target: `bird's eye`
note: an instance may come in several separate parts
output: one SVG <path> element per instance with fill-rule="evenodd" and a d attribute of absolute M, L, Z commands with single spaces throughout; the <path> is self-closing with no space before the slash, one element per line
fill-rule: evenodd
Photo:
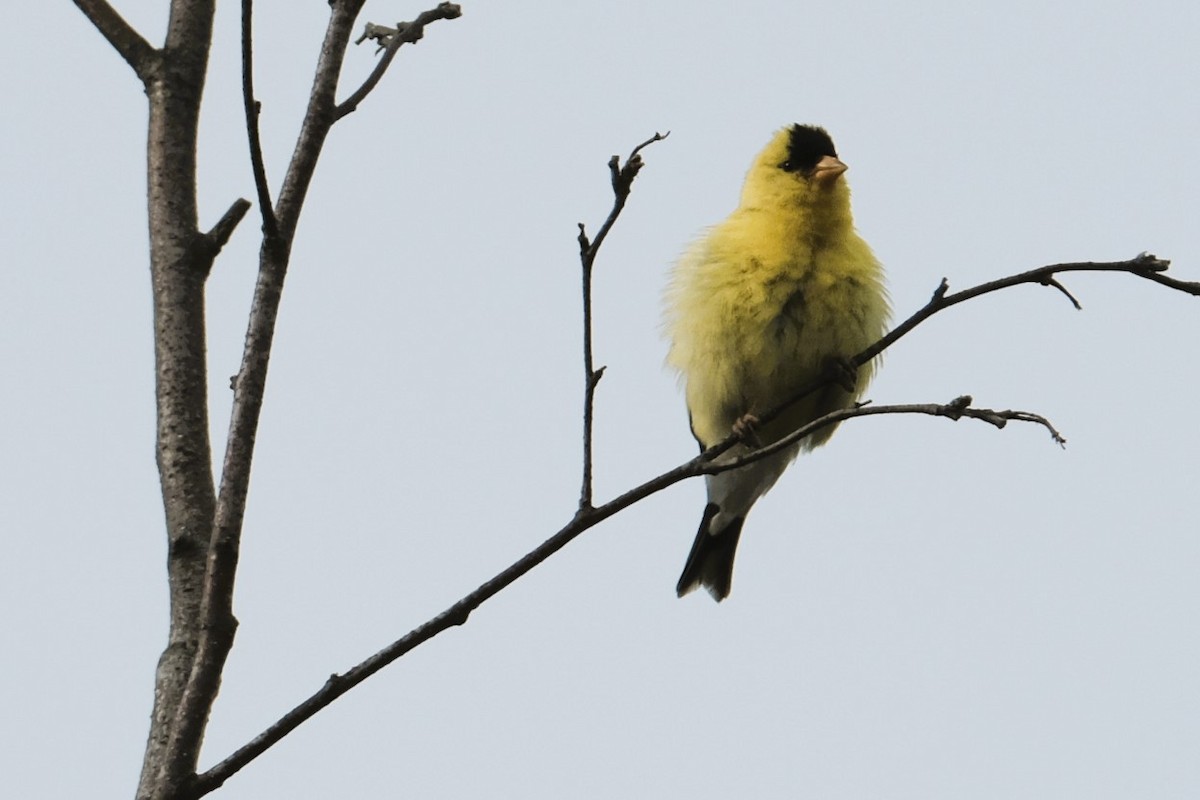
<path fill-rule="evenodd" d="M 811 172 L 812 166 L 793 158 L 789 158 L 778 165 L 780 170 L 791 173 L 806 176 Z"/>

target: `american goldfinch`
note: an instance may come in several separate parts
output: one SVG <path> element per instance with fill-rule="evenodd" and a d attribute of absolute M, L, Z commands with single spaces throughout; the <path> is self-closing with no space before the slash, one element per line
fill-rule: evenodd
<path fill-rule="evenodd" d="M 691 430 L 703 450 L 748 427 L 761 445 L 771 443 L 822 415 L 857 402 L 871 377 L 874 363 L 859 370 L 855 381 L 831 384 L 803 399 L 769 424 L 758 424 L 755 416 L 787 400 L 800 386 L 825 375 L 832 364 L 844 364 L 883 335 L 890 314 L 881 265 L 853 227 L 849 190 L 831 136 L 819 126 L 794 125 L 778 131 L 750 167 L 737 208 L 690 247 L 675 266 L 666 296 L 665 328 L 671 344 L 667 361 L 684 383 Z M 833 433 L 832 425 L 810 435 L 795 446 L 736 470 L 706 476 L 707 506 L 677 587 L 679 597 L 702 585 L 719 602 L 730 593 L 735 552 L 747 513 L 799 453 L 825 443 Z M 729 459 L 752 449 L 742 442 L 720 458 Z"/>

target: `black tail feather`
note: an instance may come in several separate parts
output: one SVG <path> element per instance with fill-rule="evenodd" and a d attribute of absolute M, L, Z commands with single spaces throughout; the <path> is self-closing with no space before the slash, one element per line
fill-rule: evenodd
<path fill-rule="evenodd" d="M 721 530 L 710 533 L 710 525 L 720 509 L 717 505 L 711 503 L 706 506 L 700 526 L 677 586 L 677 595 L 681 597 L 698 587 L 705 587 L 718 603 L 730 594 L 736 549 L 744 521 L 744 517 L 735 518 Z"/>

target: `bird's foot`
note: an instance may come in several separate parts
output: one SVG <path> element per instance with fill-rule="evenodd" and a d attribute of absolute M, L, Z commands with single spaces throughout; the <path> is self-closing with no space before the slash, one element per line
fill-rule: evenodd
<path fill-rule="evenodd" d="M 756 427 L 759 423 L 759 419 L 754 415 L 750 413 L 746 413 L 735 421 L 732 427 L 732 432 L 743 442 L 755 448 L 762 447 L 757 435 Z"/>
<path fill-rule="evenodd" d="M 850 359 L 842 357 L 832 357 L 826 360 L 824 367 L 826 379 L 839 385 L 849 393 L 853 394 L 856 390 L 858 367 Z"/>

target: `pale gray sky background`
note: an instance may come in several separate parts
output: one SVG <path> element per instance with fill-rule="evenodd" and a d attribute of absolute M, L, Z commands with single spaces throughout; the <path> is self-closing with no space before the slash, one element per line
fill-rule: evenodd
<path fill-rule="evenodd" d="M 915 310 L 946 275 L 955 289 L 1059 260 L 1122 260 L 1146 249 L 1173 260 L 1177 276 L 1200 280 L 1200 7 L 1193 2 L 488 2 L 465 0 L 463 19 L 435 24 L 419 47 L 405 48 L 382 87 L 330 137 L 303 219 L 282 310 L 252 483 L 236 608 L 241 625 L 201 762 L 211 766 L 339 672 L 411 629 L 540 542 L 572 516 L 578 489 L 581 378 L 576 221 L 596 229 L 610 205 L 606 159 L 663 130 L 596 273 L 596 359 L 609 367 L 597 397 L 597 498 L 603 500 L 693 455 L 680 393 L 662 365 L 658 302 L 668 266 L 690 238 L 733 208 L 748 163 L 777 127 L 797 121 L 827 125 L 849 165 L 858 225 L 887 267 L 897 317 Z M 981 405 L 1046 413 L 1070 440 L 1062 452 L 1042 430 L 910 417 L 858 420 L 793 468 L 749 519 L 729 602 L 672 593 L 704 501 L 699 481 L 677 486 L 594 530 L 452 630 L 358 688 L 231 780 L 218 797 L 239 798 L 1194 798 L 1200 795 L 1200 540 L 1197 523 L 1200 301 L 1126 276 L 1076 275 L 1066 281 L 1085 307 L 1078 313 L 1053 289 L 1022 287 L 941 314 L 893 349 L 868 396 L 878 402 L 938 402 L 969 392 Z M 6 75 L 0 346 L 4 366 L 0 589 L 0 771 L 10 797 L 132 796 L 166 624 L 165 547 L 153 452 L 152 353 L 144 189 L 145 100 L 135 77 L 70 2 L 27 3 L 0 35 Z M 269 174 L 277 184 L 291 150 L 328 7 L 316 1 L 258 4 L 258 83 Z M 207 226 L 238 196 L 253 197 L 238 90 L 237 3 L 221 3 L 203 120 L 201 208 Z M 213 432 L 221 443 L 255 269 L 257 226 L 250 215 L 216 266 L 210 293 Z M 162 40 L 165 1 L 118 0 L 117 7 L 154 42 Z M 363 20 L 412 19 L 425 5 L 370 1 Z M 367 47 L 351 49 L 344 86 L 354 87 L 374 62 Z"/>

